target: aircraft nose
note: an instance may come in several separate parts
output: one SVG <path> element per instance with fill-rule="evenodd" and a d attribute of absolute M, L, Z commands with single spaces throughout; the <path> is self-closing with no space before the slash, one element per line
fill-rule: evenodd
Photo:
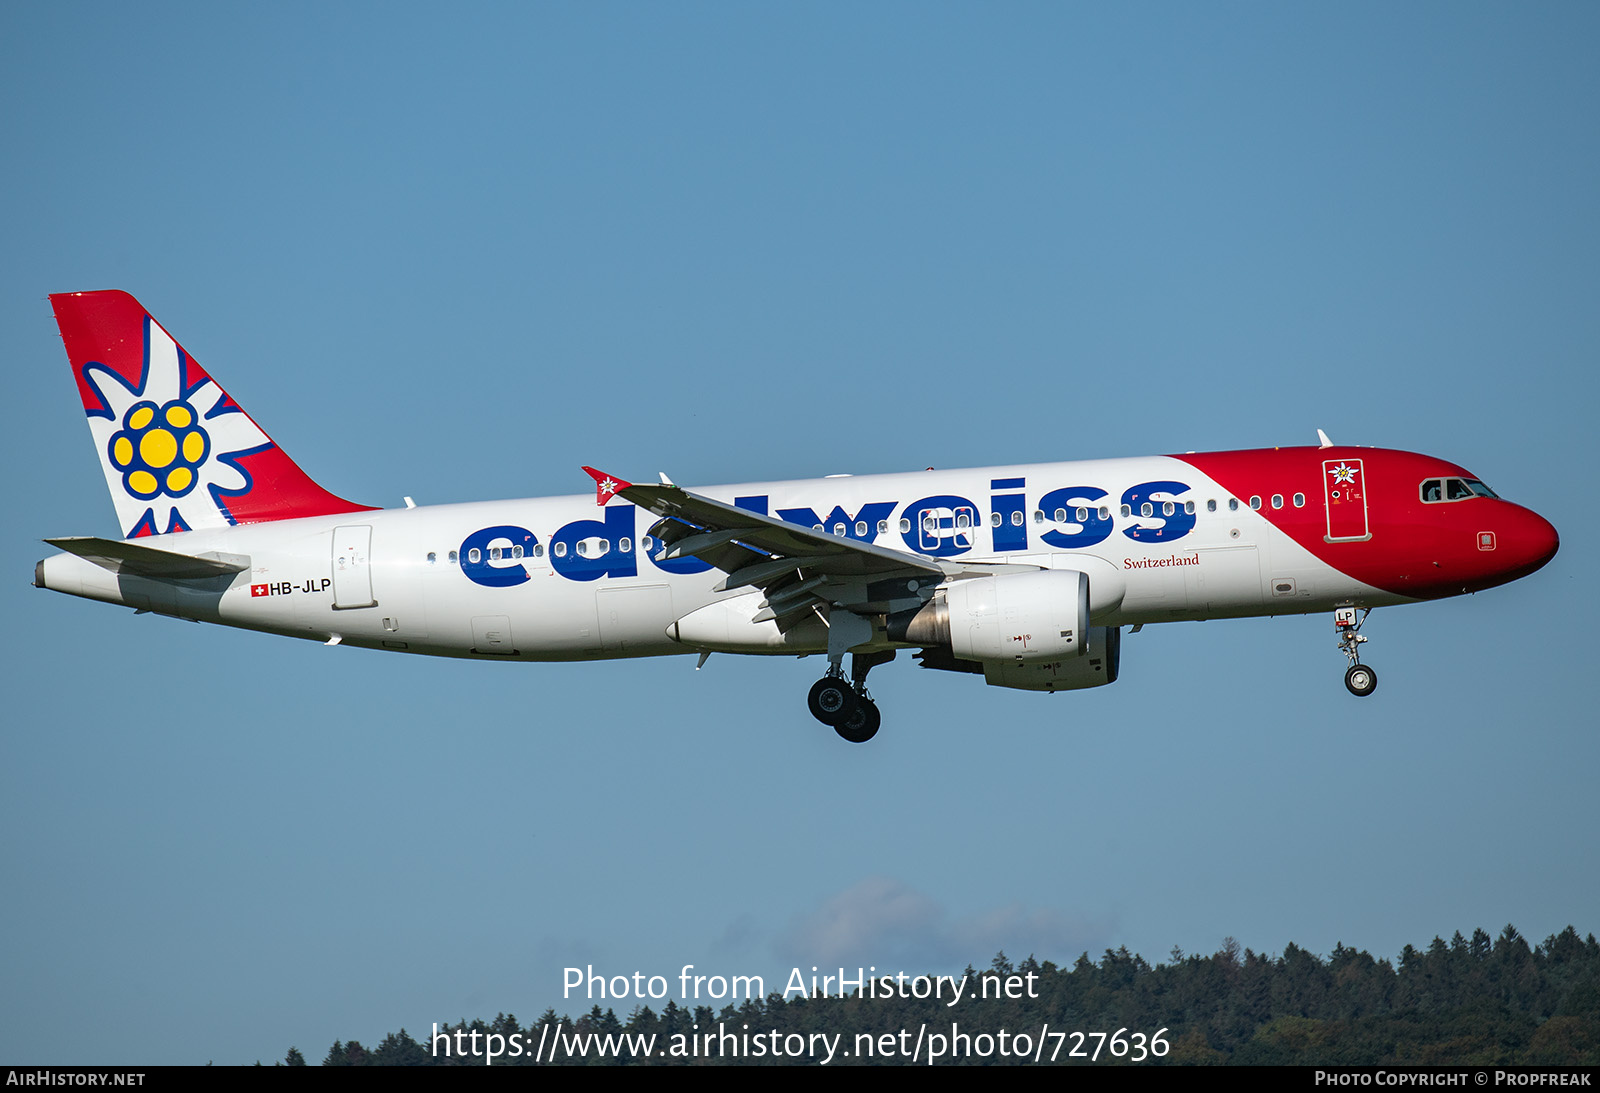
<path fill-rule="evenodd" d="M 1515 519 L 1507 530 L 1509 553 L 1517 561 L 1517 577 L 1537 571 L 1550 561 L 1559 550 L 1559 536 L 1553 525 L 1547 520 L 1531 510 L 1519 508 Z"/>

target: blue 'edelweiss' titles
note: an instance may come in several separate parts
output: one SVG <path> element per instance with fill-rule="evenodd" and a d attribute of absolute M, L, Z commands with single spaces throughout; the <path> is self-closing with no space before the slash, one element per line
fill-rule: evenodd
<path fill-rule="evenodd" d="M 991 480 L 987 521 L 973 500 L 954 494 L 929 495 L 903 506 L 895 501 L 868 502 L 852 514 L 836 503 L 824 517 L 813 507 L 780 508 L 775 515 L 785 521 L 870 545 L 885 533 L 897 533 L 907 549 L 923 556 L 950 558 L 976 550 L 987 524 L 995 555 L 1029 551 L 1029 523 L 1039 526 L 1038 541 L 1057 550 L 1084 550 L 1108 539 L 1121 521 L 1121 534 L 1141 544 L 1164 545 L 1188 535 L 1196 525 L 1196 515 L 1182 499 L 1191 486 L 1177 481 L 1140 482 L 1120 494 L 1121 517 L 1105 503 L 1111 493 L 1095 485 L 1054 488 L 1040 496 L 1030 522 L 1025 478 Z M 661 572 L 681 574 L 705 572 L 711 565 L 693 557 L 670 559 L 656 556 L 640 538 L 635 505 L 607 505 L 600 520 L 584 519 L 565 524 L 551 535 L 547 550 L 539 550 L 556 574 L 577 582 L 638 576 L 640 552 Z M 517 525 L 499 525 L 476 530 L 463 539 L 458 553 L 462 574 L 479 585 L 500 588 L 515 586 L 531 579 L 522 559 L 534 557 L 541 541 L 533 531 Z M 733 505 L 761 515 L 769 514 L 769 495 L 737 496 Z"/>

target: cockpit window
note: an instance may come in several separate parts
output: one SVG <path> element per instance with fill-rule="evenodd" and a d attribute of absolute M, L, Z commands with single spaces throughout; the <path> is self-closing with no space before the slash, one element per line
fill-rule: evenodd
<path fill-rule="evenodd" d="M 1427 479 L 1421 484 L 1420 493 L 1422 500 L 1426 503 L 1451 502 L 1477 497 L 1496 498 L 1498 495 L 1480 481 L 1473 479 L 1453 478 Z"/>

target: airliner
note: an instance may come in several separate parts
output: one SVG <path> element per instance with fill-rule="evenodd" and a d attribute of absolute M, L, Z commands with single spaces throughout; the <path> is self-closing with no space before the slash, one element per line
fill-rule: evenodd
<path fill-rule="evenodd" d="M 60 552 L 36 564 L 35 586 L 159 614 L 376 650 L 488 660 L 564 661 L 689 654 L 825 655 L 829 667 L 807 694 L 810 713 L 849 742 L 866 742 L 879 730 L 880 712 L 865 686 L 868 673 L 905 650 L 925 669 L 980 675 L 991 686 L 1050 692 L 1109 685 L 1118 679 L 1122 630 L 1160 622 L 1331 612 L 1350 694 L 1371 696 L 1378 676 L 1360 657 L 1361 627 L 1371 609 L 1475 592 L 1533 574 L 1557 553 L 1557 530 L 1538 514 L 1501 498 L 1462 466 L 1413 452 L 1335 445 L 1318 429 L 1318 445 L 683 488 L 667 478 L 641 484 L 585 466 L 595 495 L 380 509 L 343 500 L 315 483 L 129 293 L 99 290 L 50 297 L 124 538 L 48 538 Z"/>

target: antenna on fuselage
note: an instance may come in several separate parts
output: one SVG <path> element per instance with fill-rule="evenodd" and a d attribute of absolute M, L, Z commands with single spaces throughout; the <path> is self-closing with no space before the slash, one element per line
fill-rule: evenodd
<path fill-rule="evenodd" d="M 1318 428 L 1316 431 L 1320 442 L 1319 445 L 1320 448 L 1328 448 L 1333 446 L 1333 443 L 1322 429 Z"/>

